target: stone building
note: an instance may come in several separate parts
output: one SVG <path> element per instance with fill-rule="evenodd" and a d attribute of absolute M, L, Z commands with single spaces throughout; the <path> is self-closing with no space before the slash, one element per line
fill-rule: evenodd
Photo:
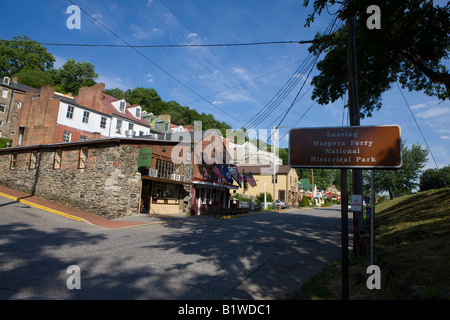
<path fill-rule="evenodd" d="M 216 165 L 202 157 L 199 162 L 194 162 L 196 150 L 202 153 L 211 151 L 207 139 L 179 141 L 176 137 L 167 136 L 164 141 L 147 137 L 123 138 L 105 138 L 73 142 L 20 146 L 0 149 L 0 184 L 11 188 L 89 212 L 112 218 L 140 213 L 159 214 L 186 214 L 191 215 L 214 214 L 217 208 L 227 208 L 230 195 L 229 189 L 238 189 L 230 183 L 219 184 L 211 169 Z"/>
<path fill-rule="evenodd" d="M 2 77 L 0 85 L 0 138 L 13 139 L 18 111 L 20 110 L 25 100 L 25 95 L 27 91 L 33 91 L 37 93 L 40 90 L 18 83 L 18 78 L 11 79 L 8 77 Z"/>

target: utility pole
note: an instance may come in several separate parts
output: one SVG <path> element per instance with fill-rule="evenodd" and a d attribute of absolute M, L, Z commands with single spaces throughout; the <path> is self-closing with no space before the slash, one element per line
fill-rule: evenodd
<path fill-rule="evenodd" d="M 347 29 L 348 33 L 347 42 L 347 60 L 348 82 L 348 103 L 350 123 L 351 126 L 360 126 L 360 113 L 358 93 L 357 59 L 356 54 L 356 17 L 352 17 L 347 20 Z M 353 250 L 355 254 L 359 255 L 364 254 L 364 245 L 363 216 L 362 212 L 353 212 L 353 229 L 354 241 Z M 362 194 L 362 169 L 352 169 L 352 194 Z M 350 0 L 348 4 L 352 1 Z"/>
<path fill-rule="evenodd" d="M 276 126 L 274 126 L 273 137 L 274 137 L 273 142 L 272 150 L 273 154 L 273 178 L 272 176 L 273 182 L 273 203 L 275 203 L 276 198 L 275 194 L 276 190 L 276 163 L 275 165 L 276 157 L 275 153 L 276 145 Z"/>

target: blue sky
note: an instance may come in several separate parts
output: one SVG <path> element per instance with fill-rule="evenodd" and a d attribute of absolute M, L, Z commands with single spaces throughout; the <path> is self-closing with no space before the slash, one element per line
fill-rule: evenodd
<path fill-rule="evenodd" d="M 269 129 L 279 122 L 292 103 L 301 86 L 305 82 L 301 95 L 306 94 L 292 107 L 280 127 L 281 147 L 288 147 L 288 130 L 293 127 L 321 127 L 347 125 L 347 116 L 343 111 L 344 100 L 325 106 L 315 105 L 304 115 L 312 103 L 309 82 L 317 72 L 314 68 L 308 78 L 308 68 L 300 69 L 308 55 L 308 45 L 290 44 L 271 45 L 231 47 L 143 48 L 137 49 L 141 54 L 129 48 L 87 47 L 68 47 L 46 46 L 56 59 L 55 67 L 60 67 L 68 58 L 93 63 L 99 76 L 96 82 L 104 82 L 107 88 L 120 88 L 124 90 L 137 87 L 155 88 L 164 101 L 174 100 L 199 112 L 212 113 L 216 119 L 229 123 L 236 130 L 247 122 L 274 98 L 292 76 L 299 79 L 298 83 L 265 120 L 258 123 L 256 129 Z M 326 13 L 316 19 L 310 28 L 303 27 L 311 8 L 303 8 L 303 0 L 155 0 L 123 1 L 73 0 L 76 4 L 107 27 L 109 31 L 81 12 L 81 29 L 67 29 L 66 22 L 70 15 L 66 11 L 71 2 L 58 0 L 40 1 L 8 1 L 2 4 L 3 16 L 1 38 L 10 39 L 16 35 L 26 35 L 34 40 L 47 43 L 124 44 L 118 37 L 132 45 L 247 43 L 251 42 L 312 40 L 316 32 L 325 32 L 333 17 Z M 421 93 L 402 90 L 437 163 L 441 167 L 450 164 L 450 101 L 444 102 Z M 397 124 L 401 127 L 402 137 L 408 145 L 418 143 L 426 147 L 425 142 L 397 86 L 393 86 L 392 90 L 383 94 L 383 107 L 370 118 L 361 120 L 361 125 L 384 125 Z M 430 155 L 427 168 L 436 167 Z"/>

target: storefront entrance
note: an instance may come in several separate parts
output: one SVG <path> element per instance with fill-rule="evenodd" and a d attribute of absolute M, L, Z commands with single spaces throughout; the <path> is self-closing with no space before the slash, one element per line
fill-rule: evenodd
<path fill-rule="evenodd" d="M 190 197 L 189 191 L 187 191 L 192 183 L 172 180 L 160 178 L 143 176 L 142 179 L 141 206 L 141 213 L 178 215 L 189 212 L 188 208 Z"/>

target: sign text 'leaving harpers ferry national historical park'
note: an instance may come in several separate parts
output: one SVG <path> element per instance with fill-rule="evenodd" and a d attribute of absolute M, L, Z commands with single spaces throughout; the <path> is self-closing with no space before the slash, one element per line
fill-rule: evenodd
<path fill-rule="evenodd" d="M 315 168 L 345 168 L 349 169 L 353 168 L 368 169 L 396 169 L 402 166 L 400 127 L 397 125 L 391 125 L 389 126 L 361 126 L 339 127 L 305 128 L 292 129 L 289 134 L 289 163 L 292 167 Z"/>

